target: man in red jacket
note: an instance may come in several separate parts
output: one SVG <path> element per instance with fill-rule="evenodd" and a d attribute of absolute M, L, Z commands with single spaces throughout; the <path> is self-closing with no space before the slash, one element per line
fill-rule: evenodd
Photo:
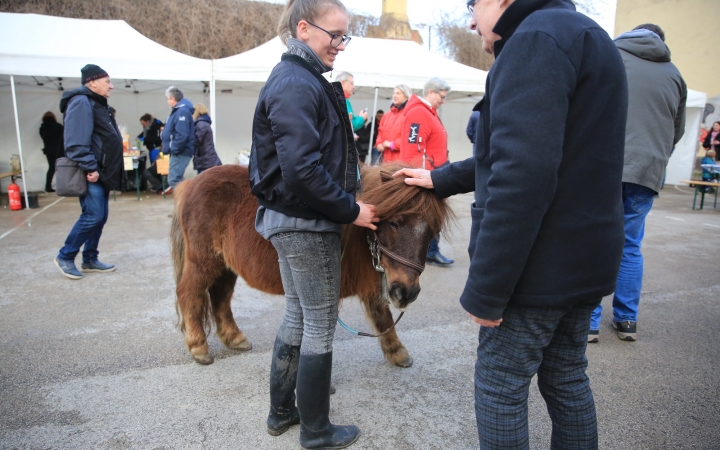
<path fill-rule="evenodd" d="M 401 136 L 401 142 L 398 160 L 411 164 L 414 167 L 432 170 L 448 163 L 447 132 L 438 115 L 437 109 L 444 103 L 450 88 L 447 82 L 439 78 L 431 78 L 424 86 L 422 98 L 413 94 L 407 102 Z M 455 261 L 443 256 L 439 251 L 439 235 L 432 239 L 428 251 L 426 261 L 432 264 L 443 266 L 448 266 Z"/>

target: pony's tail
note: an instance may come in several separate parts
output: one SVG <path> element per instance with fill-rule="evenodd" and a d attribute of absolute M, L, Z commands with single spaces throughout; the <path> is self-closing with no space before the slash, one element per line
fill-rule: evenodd
<path fill-rule="evenodd" d="M 176 301 L 175 306 L 177 318 L 177 325 L 183 333 L 185 329 L 179 304 L 179 298 L 177 298 L 177 289 L 182 279 L 184 265 L 185 241 L 180 221 L 182 215 L 183 193 L 185 183 L 180 183 L 174 190 L 174 209 L 170 232 L 171 255 L 172 259 L 176 288 Z"/>

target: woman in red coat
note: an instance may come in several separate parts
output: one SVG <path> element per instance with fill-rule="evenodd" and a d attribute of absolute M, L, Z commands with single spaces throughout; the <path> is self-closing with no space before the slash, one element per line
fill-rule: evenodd
<path fill-rule="evenodd" d="M 423 98 L 413 95 L 406 105 L 402 130 L 399 160 L 410 164 L 414 167 L 432 170 L 448 162 L 447 133 L 438 115 L 437 110 L 445 101 L 450 87 L 445 81 L 438 78 L 432 78 L 425 85 Z"/>
<path fill-rule="evenodd" d="M 384 114 L 380 123 L 375 146 L 382 156 L 382 162 L 391 162 L 399 159 L 399 153 L 401 141 L 402 127 L 404 119 L 404 109 L 412 93 L 411 89 L 403 83 L 394 88 L 392 99 L 393 103 L 388 113 Z"/>
<path fill-rule="evenodd" d="M 448 135 L 437 113 L 438 108 L 444 103 L 450 88 L 447 82 L 439 78 L 432 78 L 425 84 L 422 98 L 412 94 L 405 108 L 403 124 L 401 132 L 399 160 L 410 164 L 414 167 L 432 170 L 448 163 Z M 426 259 L 427 263 L 443 266 L 447 266 L 455 262 L 443 256 L 439 250 L 439 235 L 431 240 Z"/>

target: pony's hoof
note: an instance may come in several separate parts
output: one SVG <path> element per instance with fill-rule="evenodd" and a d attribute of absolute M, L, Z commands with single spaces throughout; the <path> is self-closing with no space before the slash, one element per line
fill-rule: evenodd
<path fill-rule="evenodd" d="M 202 365 L 209 365 L 213 363 L 214 362 L 214 358 L 208 354 L 203 354 L 205 355 L 192 355 L 195 361 L 196 362 Z"/>
<path fill-rule="evenodd" d="M 246 340 L 239 343 L 240 344 L 230 345 L 229 348 L 230 348 L 237 351 L 244 352 L 250 351 L 252 348 L 252 344 L 248 341 Z"/>
<path fill-rule="evenodd" d="M 402 368 L 408 368 L 412 366 L 414 361 L 412 357 L 408 355 L 406 358 L 400 361 L 395 362 L 395 365 Z"/>

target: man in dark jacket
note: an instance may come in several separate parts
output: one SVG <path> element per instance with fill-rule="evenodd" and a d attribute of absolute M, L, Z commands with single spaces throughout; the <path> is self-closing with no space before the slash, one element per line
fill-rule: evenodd
<path fill-rule="evenodd" d="M 644 233 L 645 219 L 652 206 L 654 198 L 661 188 L 667 164 L 674 147 L 684 134 L 687 87 L 679 71 L 670 61 L 670 51 L 664 42 L 664 33 L 657 25 L 644 24 L 616 38 L 614 43 L 620 51 L 627 75 L 629 94 L 629 106 L 625 142 L 624 165 L 622 181 L 622 195 L 624 206 L 625 245 L 613 300 L 613 317 L 612 324 L 621 340 L 636 341 L 638 311 L 643 275 L 643 259 L 640 248 Z M 593 313 L 588 338 L 588 342 L 598 342 L 602 309 L 599 305 Z"/>
<path fill-rule="evenodd" d="M 55 264 L 65 276 L 71 279 L 81 279 L 83 274 L 77 269 L 74 261 L 80 249 L 84 244 L 82 268 L 82 272 L 109 272 L 115 270 L 115 266 L 102 263 L 98 259 L 98 245 L 109 210 L 109 191 L 121 188 L 123 164 L 122 151 L 122 138 L 107 103 L 111 91 L 114 87 L 107 73 L 98 66 L 89 64 L 81 69 L 83 87 L 63 93 L 60 104 L 60 110 L 64 115 L 64 143 L 66 155 L 69 159 L 78 163 L 87 173 L 88 186 L 86 195 L 79 198 L 82 209 L 82 213 L 67 238 L 64 246 L 55 259 Z"/>
<path fill-rule="evenodd" d="M 473 15 L 470 27 L 482 35 L 484 51 L 494 53 L 496 60 L 487 77 L 485 97 L 474 109 L 481 111 L 474 157 L 428 173 L 420 170 L 401 170 L 412 177 L 405 182 L 434 188 L 441 197 L 475 190 L 469 251 L 471 260 L 468 279 L 460 301 L 474 322 L 481 324 L 475 374 L 475 408 L 481 449 L 528 448 L 528 390 L 534 375 L 552 420 L 551 448 L 597 449 L 597 422 L 593 398 L 586 372 L 586 334 L 591 314 L 603 296 L 613 293 L 623 247 L 621 184 L 627 101 L 627 85 L 621 58 L 606 32 L 590 19 L 576 12 L 571 0 L 470 0 L 467 4 Z"/>
<path fill-rule="evenodd" d="M 171 113 L 166 122 L 162 135 L 163 153 L 171 155 L 168 179 L 169 186 L 164 193 L 170 194 L 175 186 L 183 180 L 185 171 L 194 154 L 194 145 L 195 139 L 193 115 L 194 111 L 194 106 L 189 100 L 185 99 L 183 94 L 178 88 L 171 86 L 166 92 L 167 102 L 171 109 Z"/>

